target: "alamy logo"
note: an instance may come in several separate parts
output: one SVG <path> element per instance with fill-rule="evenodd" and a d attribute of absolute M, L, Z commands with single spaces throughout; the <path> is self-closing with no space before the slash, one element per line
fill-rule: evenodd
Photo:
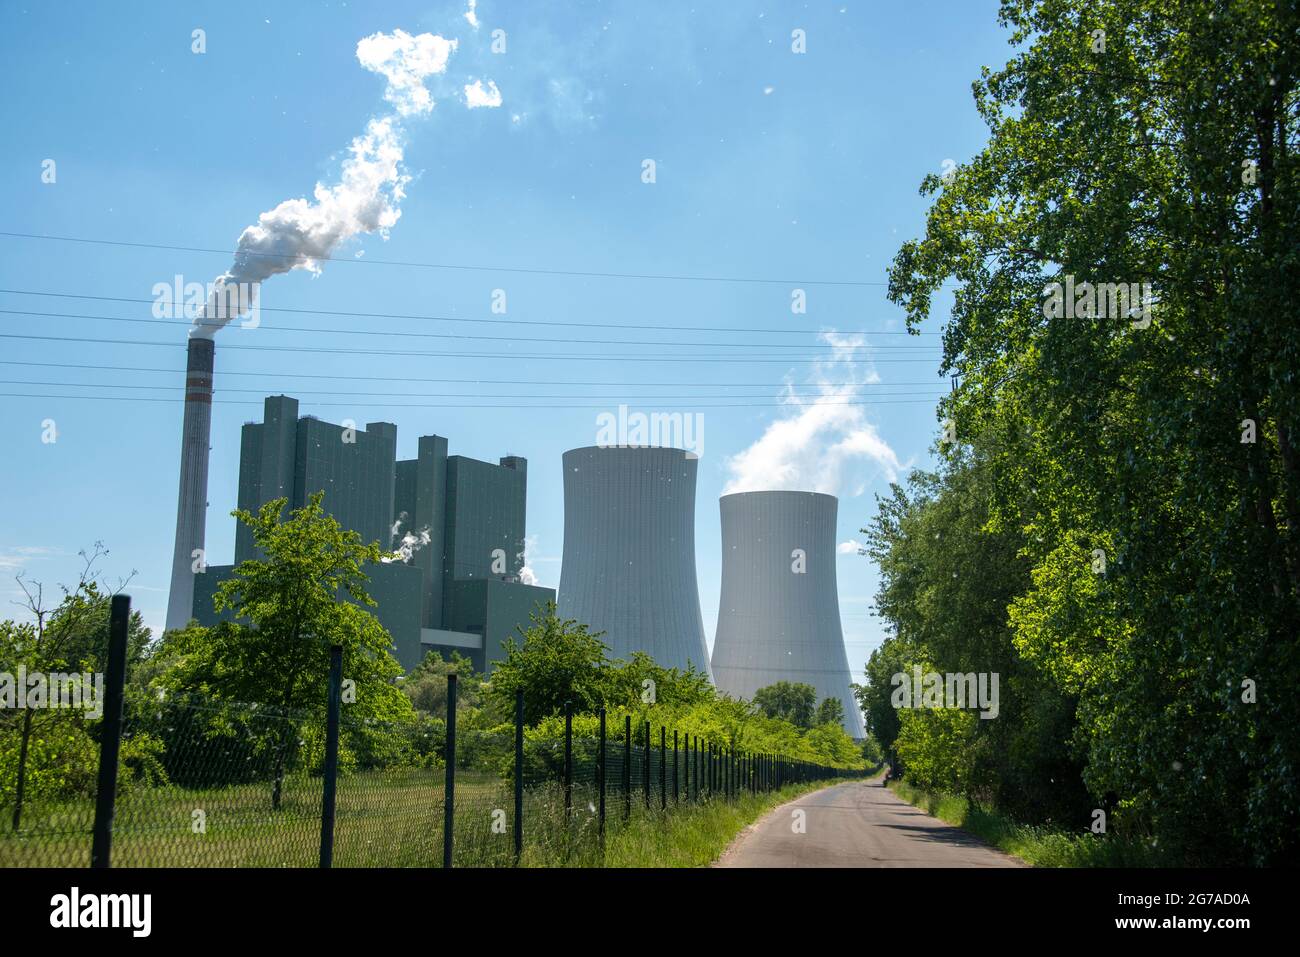
<path fill-rule="evenodd" d="M 1075 283 L 1074 275 L 1066 275 L 1064 283 L 1054 282 L 1044 287 L 1043 316 L 1050 319 L 1073 318 L 1130 319 L 1132 327 L 1145 329 L 1150 325 L 1153 300 L 1151 283 Z"/>
<path fill-rule="evenodd" d="M 979 708 L 981 719 L 995 719 L 999 712 L 999 673 L 951 673 L 923 672 L 919 666 L 914 666 L 911 675 L 905 672 L 895 673 L 890 680 L 894 690 L 891 696 L 891 704 L 896 709 L 933 709 L 954 708 L 958 709 Z"/>
<path fill-rule="evenodd" d="M 596 444 L 599 448 L 645 447 L 678 448 L 694 454 L 697 458 L 703 455 L 703 413 L 628 412 L 628 405 L 619 405 L 617 415 L 605 411 L 596 416 L 597 433 Z"/>
<path fill-rule="evenodd" d="M 240 323 L 241 328 L 257 328 L 260 324 L 259 282 L 185 282 L 183 275 L 175 274 L 171 284 L 159 282 L 152 287 L 153 300 L 152 313 L 155 318 L 162 319 L 184 318 L 193 320 L 202 315 L 213 324 L 219 326 L 237 318 L 246 317 Z"/>
<path fill-rule="evenodd" d="M 17 673 L 0 672 L 0 709 L 84 709 L 90 718 L 97 719 L 103 716 L 103 673 L 56 673 L 28 672 L 25 666 L 19 666 Z"/>
<path fill-rule="evenodd" d="M 131 928 L 134 937 L 149 937 L 151 930 L 151 894 L 81 894 L 78 887 L 73 886 L 69 894 L 56 894 L 51 899 L 50 926 L 56 928 Z"/>

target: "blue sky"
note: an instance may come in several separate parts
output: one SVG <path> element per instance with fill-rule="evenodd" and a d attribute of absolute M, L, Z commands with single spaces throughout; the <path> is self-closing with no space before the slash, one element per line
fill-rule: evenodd
<path fill-rule="evenodd" d="M 129 590 L 152 627 L 163 621 L 175 515 L 186 319 L 152 320 L 152 287 L 177 275 L 205 284 L 227 269 L 238 236 L 261 213 L 336 180 L 348 146 L 372 117 L 388 115 L 384 79 L 357 63 L 357 41 L 378 32 L 434 33 L 459 42 L 443 74 L 429 78 L 435 109 L 404 121 L 405 197 L 387 239 L 369 233 L 346 241 L 316 275 L 296 270 L 263 286 L 261 326 L 218 332 L 207 533 L 209 562 L 226 563 L 232 555 L 240 423 L 260 419 L 261 396 L 285 391 L 322 419 L 397 422 L 399 456 L 412 457 L 419 434 L 447 435 L 452 453 L 490 460 L 509 453 L 529 458 L 529 564 L 543 585 L 558 584 L 563 530 L 560 454 L 595 441 L 600 411 L 679 411 L 704 415 L 697 507 L 698 578 L 706 635 L 713 640 L 720 575 L 718 497 L 729 486 L 817 487 L 840 494 L 840 543 L 858 539 L 893 463 L 927 465 L 937 427 L 933 401 L 948 385 L 937 376 L 943 298 L 919 339 L 879 334 L 838 362 L 818 332 L 900 329 L 902 313 L 884 299 L 885 268 L 900 243 L 923 229 L 922 176 L 975 154 L 986 138 L 969 93 L 982 65 L 1001 66 L 1009 52 L 992 0 L 784 4 L 574 3 L 555 9 L 482 0 L 473 29 L 461 4 L 132 4 L 6 4 L 1 15 L 0 230 L 180 249 L 0 237 L 0 333 L 116 342 L 0 338 L 0 598 L 11 601 L 16 569 L 51 586 L 75 577 L 78 549 L 103 540 L 109 579 L 138 570 Z M 842 617 L 854 679 L 882 633 L 868 613 L 876 575 L 849 547 L 838 563 Z M 843 402 L 813 410 L 781 400 L 783 385 L 814 396 L 826 382 L 853 382 Z M 460 90 L 473 79 L 492 80 L 502 106 L 467 110 Z M 314 310 L 515 321 L 501 324 L 311 314 Z M 501 341 L 418 338 L 410 333 L 497 336 Z M 791 313 L 792 289 L 806 289 L 807 314 Z M 509 343 L 510 336 L 577 339 L 567 343 Z M 491 313 L 493 289 L 506 291 L 506 315 Z M 22 294 L 35 292 L 141 300 L 122 302 Z M 793 29 L 806 31 L 806 54 L 791 52 Z M 193 30 L 205 30 L 206 53 L 191 52 Z M 655 183 L 642 183 L 643 160 L 655 160 Z M 505 30 L 505 54 L 489 49 L 496 29 Z M 42 442 L 44 420 L 54 420 L 58 441 Z M 41 181 L 47 159 L 55 160 L 55 182 Z M 520 358 L 546 352 L 586 358 Z"/>

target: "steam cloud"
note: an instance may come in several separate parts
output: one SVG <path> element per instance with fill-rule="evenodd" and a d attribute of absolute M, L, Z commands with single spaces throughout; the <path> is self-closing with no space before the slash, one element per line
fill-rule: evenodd
<path fill-rule="evenodd" d="M 390 548 L 393 547 L 402 526 L 408 519 L 408 512 L 402 511 L 391 527 L 390 532 Z"/>
<path fill-rule="evenodd" d="M 522 563 L 518 573 L 520 583 L 527 585 L 536 585 L 541 584 L 534 570 L 529 563 L 529 553 L 535 549 L 537 542 L 537 536 L 525 536 L 523 543 L 523 548 L 515 557 Z"/>
<path fill-rule="evenodd" d="M 395 108 L 391 114 L 370 118 L 363 133 L 352 140 L 337 183 L 329 185 L 317 182 L 312 199 L 288 199 L 263 214 L 241 233 L 231 268 L 216 279 L 206 307 L 196 316 L 190 335 L 208 337 L 249 309 L 261 281 L 298 268 L 319 275 L 322 261 L 330 258 L 342 243 L 360 234 L 379 233 L 384 239 L 401 216 L 400 205 L 411 177 L 402 168 L 406 119 L 430 113 L 436 104 L 424 80 L 444 73 L 459 41 L 427 33 L 414 36 L 398 29 L 391 34 L 376 33 L 357 42 L 356 59 L 366 69 L 387 79 L 384 99 Z M 467 108 L 501 106 L 502 96 L 493 81 L 464 86 Z"/>
<path fill-rule="evenodd" d="M 840 495 L 846 491 L 859 495 L 867 486 L 862 474 L 864 464 L 872 463 L 892 482 L 904 467 L 893 450 L 866 418 L 864 407 L 847 403 L 861 394 L 863 386 L 879 379 L 874 373 L 856 376 L 856 353 L 866 345 L 863 337 L 826 331 L 818 337 L 834 347 L 830 358 L 816 363 L 810 383 L 820 392 L 812 398 L 796 396 L 788 379 L 784 402 L 794 413 L 770 424 L 757 441 L 727 461 L 730 478 L 722 494 L 767 490 L 802 490 Z"/>
<path fill-rule="evenodd" d="M 390 35 L 378 33 L 358 41 L 356 53 L 358 60 L 364 68 L 384 76 L 389 82 L 383 98 L 395 106 L 399 115 L 404 117 L 431 112 L 435 104 L 429 91 L 424 84 L 425 77 L 445 73 L 451 55 L 457 49 L 458 41 L 427 33 L 413 36 L 399 29 Z"/>
<path fill-rule="evenodd" d="M 425 526 L 417 531 L 405 533 L 391 554 L 382 556 L 380 560 L 384 563 L 400 562 L 408 564 L 416 551 L 430 543 L 431 539 L 429 526 Z M 391 537 L 396 540 L 402 525 L 407 521 L 408 515 L 404 510 L 391 527 Z"/>

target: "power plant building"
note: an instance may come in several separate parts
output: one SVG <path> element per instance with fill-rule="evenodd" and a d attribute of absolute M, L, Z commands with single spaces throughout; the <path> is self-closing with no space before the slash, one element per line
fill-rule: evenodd
<path fill-rule="evenodd" d="M 283 497 L 288 499 L 290 510 L 304 505 L 314 492 L 323 490 L 322 508 L 346 529 L 357 531 L 363 541 L 388 544 L 394 513 L 394 468 L 396 456 L 396 426 L 389 423 L 370 423 L 361 431 L 298 415 L 298 400 L 281 395 L 264 399 L 264 422 L 245 424 L 242 428 L 238 506 L 255 513 L 262 504 Z M 250 528 L 238 522 L 236 531 L 235 564 L 257 557 Z"/>
<path fill-rule="evenodd" d="M 323 491 L 322 508 L 344 527 L 386 550 L 395 549 L 409 535 L 409 558 L 367 567 L 369 595 L 378 602 L 373 612 L 393 638 L 395 658 L 409 671 L 431 650 L 465 655 L 481 672 L 503 657 L 502 644 L 527 625 L 534 609 L 554 600 L 555 591 L 521 583 L 526 509 L 526 460 L 507 455 L 497 465 L 447 453 L 447 438 L 435 435 L 419 437 L 416 459 L 396 461 L 396 425 L 377 421 L 360 430 L 298 415 L 298 401 L 285 395 L 265 398 L 263 423 L 245 423 L 242 433 L 238 506 L 252 512 L 276 498 L 288 499 L 284 514 L 305 504 L 313 493 Z M 233 573 L 233 566 L 209 566 L 204 574 L 195 576 L 193 615 L 203 625 L 218 619 L 211 606 L 216 587 Z M 237 524 L 235 564 L 258 557 L 249 528 Z"/>
<path fill-rule="evenodd" d="M 661 666 L 710 671 L 698 596 L 694 542 L 696 481 L 699 457 L 680 449 L 618 446 L 577 448 L 564 453 L 564 544 L 557 605 L 560 616 L 587 624 L 610 648 L 613 657 L 626 659 L 637 650 L 649 654 Z"/>
<path fill-rule="evenodd" d="M 828 494 L 797 491 L 758 491 L 724 495 L 720 500 L 722 540 L 722 572 L 718 622 L 712 657 L 713 673 L 718 690 L 751 700 L 758 689 L 784 680 L 814 686 L 818 699 L 837 698 L 843 705 L 846 731 L 857 740 L 865 736 L 863 717 L 852 689 L 839 612 L 836 569 L 837 498 Z"/>

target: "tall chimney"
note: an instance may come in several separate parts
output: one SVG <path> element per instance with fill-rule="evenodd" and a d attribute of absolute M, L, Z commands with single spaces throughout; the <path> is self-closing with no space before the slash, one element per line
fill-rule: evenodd
<path fill-rule="evenodd" d="M 186 382 L 175 542 L 170 590 L 165 629 L 185 628 L 192 616 L 195 568 L 205 567 L 204 543 L 214 357 L 214 342 L 211 338 L 191 337 L 188 344 Z"/>

